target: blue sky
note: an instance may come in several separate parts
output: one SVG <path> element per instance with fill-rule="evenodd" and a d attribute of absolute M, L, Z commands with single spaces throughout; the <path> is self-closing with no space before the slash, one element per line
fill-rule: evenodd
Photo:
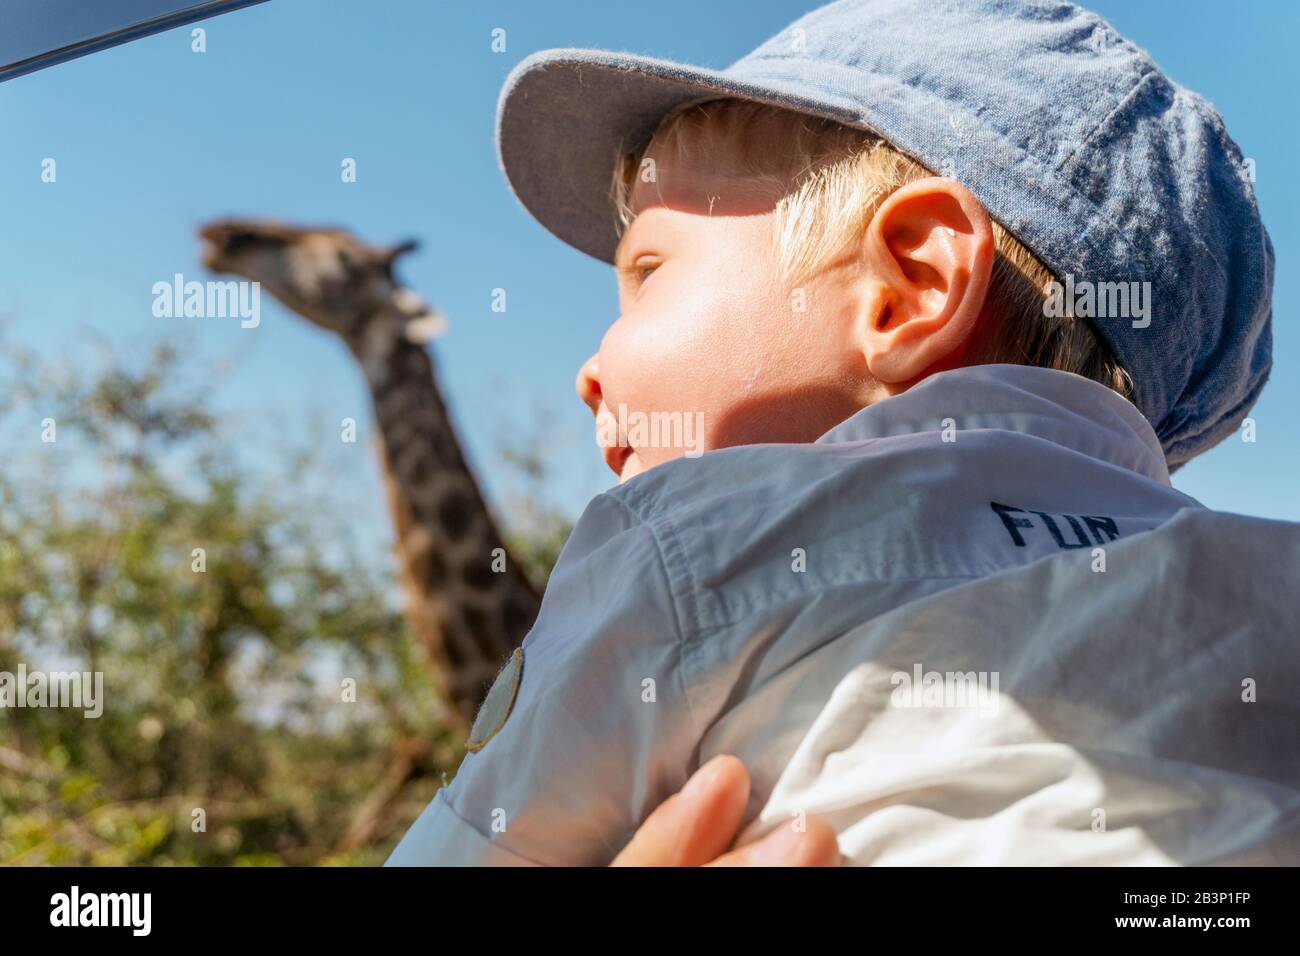
<path fill-rule="evenodd" d="M 235 321 L 155 319 L 150 287 L 178 272 L 201 279 L 195 228 L 208 219 L 232 213 L 346 226 L 375 244 L 418 236 L 423 250 L 405 261 L 404 280 L 449 315 L 452 331 L 435 345 L 442 381 L 470 454 L 494 499 L 507 492 L 495 448 L 550 415 L 557 438 L 552 496 L 571 515 L 612 482 L 595 449 L 590 416 L 573 395 L 573 375 L 618 312 L 611 270 L 554 240 L 514 201 L 496 164 L 492 138 L 494 109 L 501 82 L 514 63 L 534 50 L 556 46 L 614 47 L 722 68 L 813 6 L 798 0 L 655 0 L 654 4 L 317 0 L 274 0 L 205 22 L 208 52 L 192 54 L 186 27 L 0 84 L 0 317 L 9 317 L 6 336 L 50 356 L 80 355 L 88 329 L 124 351 L 172 334 L 202 361 L 238 358 L 215 401 L 260 431 L 313 429 L 349 416 L 369 422 L 368 398 L 351 359 L 333 339 L 265 301 L 261 327 L 243 331 Z M 1109 0 L 1091 5 L 1180 81 L 1213 100 L 1257 171 L 1257 193 L 1277 254 L 1274 373 L 1255 412 L 1257 442 L 1229 441 L 1182 470 L 1174 484 L 1214 508 L 1300 521 L 1295 476 L 1300 466 L 1300 339 L 1295 328 L 1298 188 L 1294 174 L 1297 4 Z M 370 464 L 342 473 L 350 498 L 381 500 L 375 469 Z M 341 158 L 357 158 L 358 183 L 340 182 Z M 44 157 L 58 162 L 58 183 L 39 181 Z M 491 311 L 491 293 L 506 288 L 508 312 Z M 491 33 L 506 30 L 506 52 L 491 52 Z"/>

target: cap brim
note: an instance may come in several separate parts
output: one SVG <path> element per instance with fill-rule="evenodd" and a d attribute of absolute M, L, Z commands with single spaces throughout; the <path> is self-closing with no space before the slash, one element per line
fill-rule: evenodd
<path fill-rule="evenodd" d="M 557 49 L 534 53 L 520 62 L 506 79 L 498 104 L 496 134 L 499 161 L 514 194 L 536 219 L 561 240 L 602 261 L 612 264 L 618 238 L 610 189 L 618 155 L 642 147 L 667 112 L 690 101 L 729 97 L 761 102 L 861 126 L 851 109 L 837 110 L 716 71 L 648 57 L 599 50 Z"/>

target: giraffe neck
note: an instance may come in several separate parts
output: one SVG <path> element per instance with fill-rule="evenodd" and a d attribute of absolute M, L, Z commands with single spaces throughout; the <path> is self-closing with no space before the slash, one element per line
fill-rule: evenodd
<path fill-rule="evenodd" d="M 361 333 L 348 343 L 365 373 L 371 393 L 408 600 L 408 616 L 433 659 L 441 688 L 464 727 L 468 728 L 490 684 L 512 650 L 520 644 L 535 618 L 541 601 L 506 547 L 462 452 L 436 380 L 430 353 L 404 336 L 401 323 L 374 321 L 360 323 Z"/>

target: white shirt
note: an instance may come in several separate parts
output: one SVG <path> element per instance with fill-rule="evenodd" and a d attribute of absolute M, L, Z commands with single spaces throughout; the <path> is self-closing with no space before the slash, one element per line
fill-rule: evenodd
<path fill-rule="evenodd" d="M 1300 526 L 1211 512 L 1171 487 L 1159 441 L 1137 409 L 1103 386 L 1067 372 L 998 364 L 945 371 L 857 413 L 812 444 L 739 446 L 661 465 L 594 499 L 575 527 L 551 576 L 538 620 L 526 640 L 512 709 L 510 680 L 493 695 L 499 731 L 466 760 L 393 852 L 389 864 L 608 864 L 650 812 L 711 757 L 728 752 L 744 760 L 754 781 L 742 843 L 815 812 L 835 827 L 846 861 L 857 864 L 964 864 L 1300 862 L 1300 671 L 1295 622 L 1300 565 Z"/>

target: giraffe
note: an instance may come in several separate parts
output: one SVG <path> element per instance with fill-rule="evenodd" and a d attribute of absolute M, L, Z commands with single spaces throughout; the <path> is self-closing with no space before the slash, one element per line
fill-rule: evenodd
<path fill-rule="evenodd" d="M 394 278 L 394 261 L 417 246 L 413 240 L 383 249 L 364 245 L 343 229 L 304 228 L 253 220 L 223 220 L 206 225 L 199 233 L 205 242 L 204 265 L 212 271 L 255 281 L 294 313 L 340 337 L 360 364 L 370 391 L 389 506 L 395 527 L 409 622 L 430 657 L 436 681 L 461 733 L 467 732 L 489 685 L 534 622 L 541 599 L 506 547 L 463 454 L 436 380 L 432 358 L 424 343 L 443 330 L 443 318 Z"/>

